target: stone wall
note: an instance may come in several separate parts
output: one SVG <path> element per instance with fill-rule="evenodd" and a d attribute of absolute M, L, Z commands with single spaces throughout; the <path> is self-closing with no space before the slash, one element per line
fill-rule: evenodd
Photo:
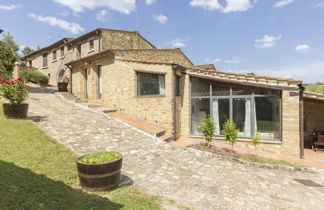
<path fill-rule="evenodd" d="M 154 49 L 156 48 L 152 45 L 139 34 L 135 32 L 131 32 L 114 30 L 102 30 L 102 37 L 103 49 Z"/>
<path fill-rule="evenodd" d="M 88 81 L 87 86 L 89 99 L 98 99 L 98 77 L 97 70 L 98 64 L 102 66 L 102 99 L 106 108 L 111 109 L 115 109 L 135 119 L 142 120 L 151 124 L 167 130 L 167 134 L 173 134 L 174 130 L 173 124 L 174 96 L 174 74 L 171 65 L 165 65 L 143 64 L 131 62 L 114 61 L 113 55 L 95 60 L 88 65 L 73 65 L 72 78 L 73 94 L 83 100 L 85 95 L 84 69 L 88 68 Z M 165 74 L 165 96 L 137 96 L 137 82 L 136 71 L 163 74 Z"/>
<path fill-rule="evenodd" d="M 182 53 L 180 49 L 151 49 L 145 50 L 115 50 L 116 57 L 126 59 L 144 61 L 160 62 L 173 63 L 182 65 L 186 67 L 191 67 L 193 66 L 190 60 Z"/>

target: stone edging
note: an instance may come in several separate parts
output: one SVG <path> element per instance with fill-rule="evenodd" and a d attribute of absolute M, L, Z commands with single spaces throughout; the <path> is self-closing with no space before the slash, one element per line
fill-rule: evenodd
<path fill-rule="evenodd" d="M 313 172 L 320 173 L 324 174 L 324 169 L 315 168 L 311 167 L 306 167 L 300 168 L 289 166 L 285 166 L 272 164 L 268 164 L 256 163 L 245 160 L 243 160 L 235 158 L 231 159 L 231 158 L 218 155 L 214 154 L 210 152 L 201 151 L 193 148 L 186 148 L 185 150 L 191 151 L 192 152 L 196 154 L 203 155 L 210 157 L 215 157 L 219 159 L 228 160 L 239 163 L 268 169 L 277 169 L 289 171 L 294 171 Z"/>

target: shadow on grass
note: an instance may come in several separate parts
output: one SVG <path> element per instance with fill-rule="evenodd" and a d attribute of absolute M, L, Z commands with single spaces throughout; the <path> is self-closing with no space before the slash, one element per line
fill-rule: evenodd
<path fill-rule="evenodd" d="M 33 173 L 31 170 L 19 167 L 11 163 L 0 161 L 0 199 L 1 209 L 108 209 L 117 210 L 123 207 L 122 205 L 113 202 L 105 198 L 76 189 L 71 188 L 62 182 L 50 179 L 43 175 Z"/>

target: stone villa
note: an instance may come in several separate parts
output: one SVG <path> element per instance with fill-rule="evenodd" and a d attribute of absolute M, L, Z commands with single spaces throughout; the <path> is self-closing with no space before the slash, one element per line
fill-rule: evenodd
<path fill-rule="evenodd" d="M 214 118 L 216 124 L 215 141 L 223 141 L 222 130 L 222 125 L 227 119 L 231 119 L 237 124 L 240 131 L 238 145 L 242 147 L 249 145 L 250 138 L 258 130 L 261 135 L 261 148 L 265 151 L 296 156 L 301 155 L 313 132 L 324 130 L 323 95 L 304 92 L 302 82 L 297 80 L 239 74 L 219 71 L 212 65 L 195 66 L 180 49 L 158 49 L 137 32 L 106 29 L 99 28 L 77 38 L 65 38 L 51 45 L 33 52 L 25 57 L 28 66 L 44 73 L 49 76 L 51 85 L 55 85 L 66 76 L 71 77 L 70 90 L 76 97 L 83 99 L 101 101 L 105 106 L 122 113 L 130 117 L 162 128 L 175 139 L 182 138 L 200 139 L 201 135 L 198 128 L 199 124 L 207 113 Z"/>

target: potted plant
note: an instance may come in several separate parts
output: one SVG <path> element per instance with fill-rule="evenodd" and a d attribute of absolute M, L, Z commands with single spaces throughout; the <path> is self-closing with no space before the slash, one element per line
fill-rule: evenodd
<path fill-rule="evenodd" d="M 105 190 L 112 190 L 118 187 L 120 180 L 120 176 L 122 164 L 122 154 L 115 152 L 96 152 L 91 154 L 82 156 L 78 158 L 76 162 L 77 164 L 78 173 L 81 187 L 85 189 L 98 191 Z"/>
<path fill-rule="evenodd" d="M 61 92 L 68 92 L 68 89 L 67 89 L 70 79 L 69 77 L 64 77 L 63 81 L 62 82 L 58 82 L 58 91 Z"/>
<path fill-rule="evenodd" d="M 28 96 L 29 92 L 28 88 L 25 84 L 23 79 L 21 78 L 18 79 L 13 81 L 6 80 L 0 77 L 0 96 L 10 102 L 8 103 L 3 103 L 3 109 L 5 117 L 9 119 L 26 118 L 27 116 L 28 108 L 28 104 L 26 103 L 22 103 Z"/>

